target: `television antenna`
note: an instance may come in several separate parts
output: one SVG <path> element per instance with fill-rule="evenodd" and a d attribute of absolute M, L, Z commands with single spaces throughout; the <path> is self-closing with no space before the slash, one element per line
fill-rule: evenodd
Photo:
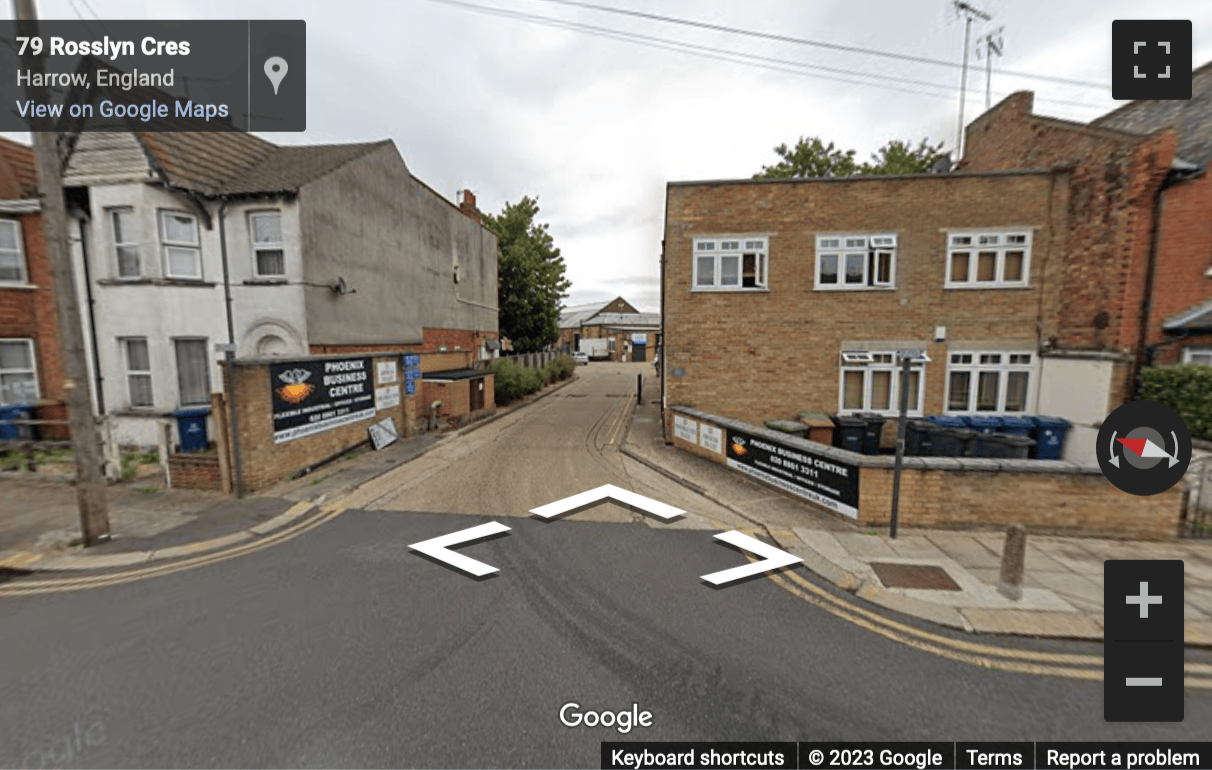
<path fill-rule="evenodd" d="M 986 111 L 991 107 L 991 63 L 994 55 L 1001 56 L 1004 45 L 1002 34 L 1004 26 L 993 32 L 989 33 L 978 39 L 978 45 L 976 52 L 979 60 L 982 48 L 980 42 L 986 43 L 983 47 L 985 51 L 987 80 L 986 87 Z"/>
<path fill-rule="evenodd" d="M 971 24 L 974 18 L 979 18 L 985 21 L 989 21 L 993 18 L 988 14 L 970 5 L 962 0 L 953 0 L 954 7 L 957 15 L 964 15 L 966 19 L 960 98 L 960 103 L 956 145 L 957 149 L 957 162 L 962 161 L 963 155 L 963 122 L 965 99 Z"/>

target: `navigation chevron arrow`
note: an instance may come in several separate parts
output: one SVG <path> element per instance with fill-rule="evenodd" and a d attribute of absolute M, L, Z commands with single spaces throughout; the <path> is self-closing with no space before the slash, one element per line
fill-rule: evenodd
<path fill-rule="evenodd" d="M 702 576 L 703 580 L 718 586 L 723 584 L 803 561 L 802 559 L 734 530 L 714 535 L 717 539 L 762 557 L 761 561 Z"/>
<path fill-rule="evenodd" d="M 638 513 L 650 514 L 666 520 L 672 520 L 682 515 L 686 511 L 608 484 L 603 486 L 581 493 L 529 510 L 532 514 L 547 519 L 584 510 L 607 500 L 611 500 Z"/>
<path fill-rule="evenodd" d="M 487 523 L 411 545 L 408 547 L 438 561 L 454 567 L 477 577 L 481 577 L 497 571 L 499 569 L 449 550 L 450 546 L 461 544 L 488 537 L 511 530 L 508 526 L 495 522 Z"/>

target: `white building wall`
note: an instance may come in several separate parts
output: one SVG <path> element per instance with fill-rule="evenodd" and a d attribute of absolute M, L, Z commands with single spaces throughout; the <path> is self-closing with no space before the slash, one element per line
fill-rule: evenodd
<path fill-rule="evenodd" d="M 210 230 L 183 196 L 141 182 L 90 187 L 89 259 L 96 324 L 98 363 L 103 379 L 105 406 L 119 443 L 147 446 L 156 444 L 156 426 L 181 407 L 174 340 L 178 338 L 204 338 L 210 360 L 211 392 L 222 391 L 222 354 L 214 352 L 214 344 L 228 341 L 217 204 L 211 206 L 212 226 Z M 260 349 L 287 356 L 307 353 L 297 207 L 293 202 L 263 201 L 228 205 L 225 221 L 235 334 L 239 358 L 256 358 Z M 159 216 L 161 209 L 197 216 L 203 278 L 195 284 L 167 279 Z M 260 281 L 254 273 L 248 213 L 275 209 L 281 213 L 286 271 L 285 281 Z M 111 210 L 120 207 L 131 207 L 139 221 L 141 277 L 136 280 L 119 278 Z M 154 403 L 152 408 L 131 408 L 126 365 L 121 338 L 144 337 L 148 340 Z M 77 278 L 83 290 L 83 255 L 77 230 L 73 246 Z"/>
<path fill-rule="evenodd" d="M 1043 357 L 1037 414 L 1062 417 L 1071 423 L 1065 442 L 1063 459 L 1089 466 L 1097 466 L 1096 443 L 1098 428 L 1107 416 L 1114 362 L 1107 360 L 1092 360 Z"/>

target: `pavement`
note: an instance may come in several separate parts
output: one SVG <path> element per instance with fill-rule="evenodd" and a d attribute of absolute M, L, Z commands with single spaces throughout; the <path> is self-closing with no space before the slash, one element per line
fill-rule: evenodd
<path fill-rule="evenodd" d="M 970 632 L 1067 639 L 1103 640 L 1103 562 L 1110 559 L 1182 559 L 1185 564 L 1185 640 L 1189 647 L 1212 647 L 1212 539 L 1181 539 L 1154 541 L 1028 534 L 1021 597 L 1012 600 L 998 590 L 1005 531 L 956 531 L 900 529 L 895 539 L 885 530 L 868 529 L 812 504 L 775 491 L 712 462 L 667 445 L 663 437 L 655 380 L 648 400 L 638 407 L 623 452 L 683 483 L 748 520 L 782 549 L 804 559 L 804 566 L 819 577 L 871 604 L 933 623 Z M 890 587 L 876 572 L 895 572 L 883 564 L 941 568 L 952 581 L 949 587 Z"/>
<path fill-rule="evenodd" d="M 875 531 L 666 444 L 662 435 L 657 384 L 649 370 L 645 385 L 646 401 L 635 408 L 622 452 L 753 523 L 753 531 L 802 559 L 808 571 L 862 601 L 896 613 L 967 632 L 1064 639 L 1102 640 L 1103 562 L 1108 559 L 1156 558 L 1183 559 L 1186 578 L 1185 635 L 1188 646 L 1212 648 L 1212 540 L 1141 541 L 1049 535 L 1028 535 L 1022 596 L 1013 600 L 997 590 L 1004 533 L 997 531 L 950 531 L 902 529 L 894 540 L 886 531 Z M 67 483 L 27 482 L 6 473 L 0 477 L 0 495 L 15 514 L 0 518 L 0 581 L 28 572 L 113 571 L 153 561 L 180 559 L 235 547 L 306 524 L 370 480 L 568 385 L 569 379 L 460 431 L 408 437 L 381 451 L 362 450 L 241 501 L 214 493 L 150 488 L 143 482 L 109 491 L 111 541 L 84 550 L 72 542 L 78 535 L 74 489 Z M 896 567 L 913 567 L 916 587 L 897 587 Z"/>

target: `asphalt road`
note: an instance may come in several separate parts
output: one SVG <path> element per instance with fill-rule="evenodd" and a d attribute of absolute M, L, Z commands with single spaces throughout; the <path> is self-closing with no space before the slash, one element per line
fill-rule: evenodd
<path fill-rule="evenodd" d="M 1182 724 L 1105 724 L 1101 683 L 989 670 L 903 646 L 812 606 L 765 578 L 713 590 L 700 576 L 746 563 L 736 551 L 712 541 L 712 520 L 729 527 L 728 513 L 615 452 L 636 368 L 591 364 L 577 384 L 381 477 L 351 499 L 360 506 L 284 544 L 213 565 L 107 588 L 0 601 L 0 767 L 598 767 L 602 740 L 1030 740 L 1199 740 L 1212 722 L 1212 694 L 1189 694 Z M 525 516 L 529 509 L 603 483 L 613 483 L 693 511 L 676 525 L 644 520 L 611 504 L 551 522 Z M 461 548 L 461 553 L 500 568 L 498 576 L 477 581 L 410 552 L 407 545 L 489 521 L 512 527 L 503 537 Z M 567 702 L 596 711 L 638 708 L 652 713 L 652 727 L 629 730 L 563 726 L 558 713 Z"/>

